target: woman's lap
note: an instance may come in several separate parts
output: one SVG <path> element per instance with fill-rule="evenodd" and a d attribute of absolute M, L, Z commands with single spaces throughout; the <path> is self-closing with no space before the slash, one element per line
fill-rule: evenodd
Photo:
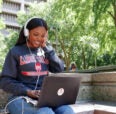
<path fill-rule="evenodd" d="M 44 107 L 39 109 L 31 104 L 26 102 L 27 101 L 22 98 L 19 99 L 17 99 L 10 103 L 7 108 L 8 108 L 8 109 L 10 113 L 11 114 L 74 114 L 73 110 L 67 105 L 64 105 L 59 107 L 55 109 L 54 108 L 54 112 L 52 108 L 48 107 Z"/>

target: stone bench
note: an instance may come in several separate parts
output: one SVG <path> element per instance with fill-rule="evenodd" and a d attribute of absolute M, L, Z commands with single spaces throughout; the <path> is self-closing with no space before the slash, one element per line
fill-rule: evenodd
<path fill-rule="evenodd" d="M 76 114 L 116 114 L 116 106 L 108 105 L 105 104 L 107 103 L 102 104 L 91 102 L 93 103 L 89 102 L 91 103 L 87 102 L 89 103 L 79 103 L 71 105 L 70 105 L 74 111 L 75 113 Z M 1 111 L 0 114 L 1 114 L 5 114 L 3 109 L 2 111 L 1 109 Z M 7 112 L 6 114 L 8 114 L 10 113 Z"/>
<path fill-rule="evenodd" d="M 93 103 L 89 102 L 91 103 L 87 102 L 89 103 L 81 103 L 77 104 L 79 103 L 72 105 L 70 105 L 73 109 L 75 113 L 76 114 L 116 114 L 116 106 L 113 106 L 109 104 L 110 105 L 106 105 L 106 103 L 99 104 L 101 103 L 97 103 L 91 102 Z"/>

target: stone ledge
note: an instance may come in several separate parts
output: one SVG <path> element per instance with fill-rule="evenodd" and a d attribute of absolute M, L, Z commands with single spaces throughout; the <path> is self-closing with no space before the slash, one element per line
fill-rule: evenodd
<path fill-rule="evenodd" d="M 90 73 L 85 73 L 87 74 L 83 73 L 60 73 L 52 74 L 51 72 L 50 76 L 55 76 L 53 75 L 57 76 L 61 76 L 59 75 L 63 76 L 61 75 L 66 76 L 77 76 L 82 77 L 81 82 L 84 83 L 91 83 L 92 81 L 92 74 Z"/>
<path fill-rule="evenodd" d="M 108 83 L 112 82 L 110 83 L 116 83 L 116 72 L 105 72 L 101 73 L 93 73 L 92 76 L 92 82 L 94 83 L 99 82 L 103 83 L 101 82 L 110 82 Z"/>
<path fill-rule="evenodd" d="M 70 105 L 74 111 L 75 113 L 76 114 L 116 114 L 116 107 L 114 106 L 107 105 L 103 103 L 101 104 L 97 104 L 93 102 L 91 103 L 92 102 L 88 103 L 90 102 L 86 103 L 79 103 L 78 105 L 78 103 L 74 105 Z"/>
<path fill-rule="evenodd" d="M 8 99 L 9 94 L 0 89 L 0 108 L 4 107 Z"/>
<path fill-rule="evenodd" d="M 111 104 L 107 105 L 106 104 L 108 103 L 103 102 L 99 103 L 93 102 L 86 102 L 88 103 L 85 102 L 81 103 L 77 103 L 72 105 L 68 105 L 74 110 L 75 114 L 116 114 L 116 106 L 112 106 L 112 104 L 110 105 Z M 4 111 L 5 110 L 1 110 L 0 113 L 1 114 L 5 114 Z M 6 114 L 10 114 L 8 112 Z"/>

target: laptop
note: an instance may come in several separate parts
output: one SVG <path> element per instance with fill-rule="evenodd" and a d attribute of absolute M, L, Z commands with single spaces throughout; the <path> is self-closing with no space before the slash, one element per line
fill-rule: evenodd
<path fill-rule="evenodd" d="M 55 108 L 56 107 L 63 105 L 72 104 L 74 104 L 76 100 L 78 93 L 80 85 L 81 79 L 81 77 L 73 76 L 60 76 L 56 75 L 58 76 L 48 76 L 44 79 L 41 91 L 41 94 L 38 100 L 38 107 L 46 107 L 46 106 Z"/>

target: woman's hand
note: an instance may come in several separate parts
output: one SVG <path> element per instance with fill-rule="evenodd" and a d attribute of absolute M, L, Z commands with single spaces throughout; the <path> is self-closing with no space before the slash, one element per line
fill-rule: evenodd
<path fill-rule="evenodd" d="M 48 39 L 46 39 L 42 41 L 41 46 L 42 48 L 46 46 L 47 40 Z"/>
<path fill-rule="evenodd" d="M 48 39 L 48 31 L 47 33 L 43 39 L 41 41 L 41 46 L 42 48 L 45 47 Z"/>
<path fill-rule="evenodd" d="M 27 96 L 28 96 L 32 98 L 39 98 L 41 91 L 39 90 L 27 90 Z"/>

